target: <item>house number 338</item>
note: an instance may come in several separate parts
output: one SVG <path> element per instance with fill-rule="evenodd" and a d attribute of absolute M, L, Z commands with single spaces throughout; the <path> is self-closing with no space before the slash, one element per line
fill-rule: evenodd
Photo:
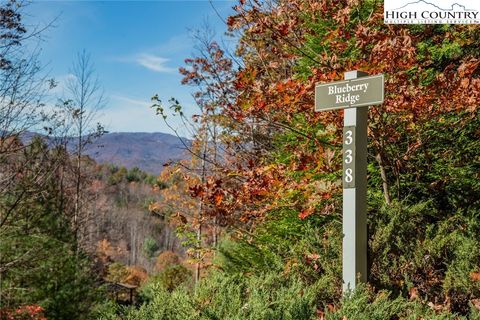
<path fill-rule="evenodd" d="M 344 135 L 343 144 L 343 188 L 351 188 L 355 187 L 354 170 L 355 158 L 354 160 L 355 154 L 355 127 L 353 126 L 344 127 L 343 137 Z"/>

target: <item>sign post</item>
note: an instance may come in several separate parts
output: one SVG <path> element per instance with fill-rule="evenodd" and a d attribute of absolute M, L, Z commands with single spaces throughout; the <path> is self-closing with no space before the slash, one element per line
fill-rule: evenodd
<path fill-rule="evenodd" d="M 384 103 L 384 79 L 383 75 L 368 76 L 365 72 L 357 71 L 349 71 L 344 74 L 345 81 L 341 81 L 317 85 L 315 93 L 315 111 L 322 111 L 344 109 L 343 150 L 343 172 L 342 176 L 343 194 L 343 232 L 342 257 L 343 293 L 355 289 L 357 282 L 367 282 L 367 233 L 366 214 L 367 184 L 367 130 L 368 106 Z"/>

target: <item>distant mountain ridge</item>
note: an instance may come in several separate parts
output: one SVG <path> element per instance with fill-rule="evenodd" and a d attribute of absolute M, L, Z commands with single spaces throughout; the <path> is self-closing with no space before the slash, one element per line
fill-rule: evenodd
<path fill-rule="evenodd" d="M 188 158 L 188 153 L 182 141 L 176 136 L 169 134 L 157 132 L 156 133 L 136 132 L 116 132 L 112 133 L 106 133 L 92 143 L 86 146 L 84 154 L 89 156 L 99 163 L 108 163 L 123 166 L 129 169 L 137 167 L 146 172 L 157 176 L 162 170 L 165 163 L 172 161 L 184 160 Z M 26 132 L 22 134 L 22 140 L 28 143 L 35 136 L 40 134 L 30 132 Z M 71 152 L 77 142 L 75 136 L 68 139 L 70 142 L 68 147 Z M 190 139 L 182 138 L 188 147 L 191 143 Z"/>
<path fill-rule="evenodd" d="M 110 163 L 123 166 L 130 168 L 137 167 L 151 174 L 159 174 L 162 170 L 164 164 L 170 161 L 176 161 L 188 158 L 188 153 L 179 138 L 173 135 L 164 133 L 128 132 L 116 132 L 105 134 L 86 147 L 85 153 L 100 163 Z M 183 139 L 189 146 L 191 142 L 187 139 Z"/>

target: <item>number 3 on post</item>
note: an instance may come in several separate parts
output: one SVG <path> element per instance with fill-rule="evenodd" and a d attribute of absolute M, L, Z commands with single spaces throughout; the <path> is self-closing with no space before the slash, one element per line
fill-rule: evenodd
<path fill-rule="evenodd" d="M 343 130 L 343 189 L 351 188 L 355 188 L 355 132 L 356 126 L 346 126 Z"/>

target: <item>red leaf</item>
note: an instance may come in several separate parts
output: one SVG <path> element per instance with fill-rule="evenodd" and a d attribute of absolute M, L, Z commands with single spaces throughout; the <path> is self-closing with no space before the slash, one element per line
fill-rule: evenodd
<path fill-rule="evenodd" d="M 309 216 L 314 212 L 314 208 L 310 207 L 308 208 L 307 208 L 301 211 L 298 216 L 299 216 L 299 218 L 303 220 L 307 218 Z"/>

